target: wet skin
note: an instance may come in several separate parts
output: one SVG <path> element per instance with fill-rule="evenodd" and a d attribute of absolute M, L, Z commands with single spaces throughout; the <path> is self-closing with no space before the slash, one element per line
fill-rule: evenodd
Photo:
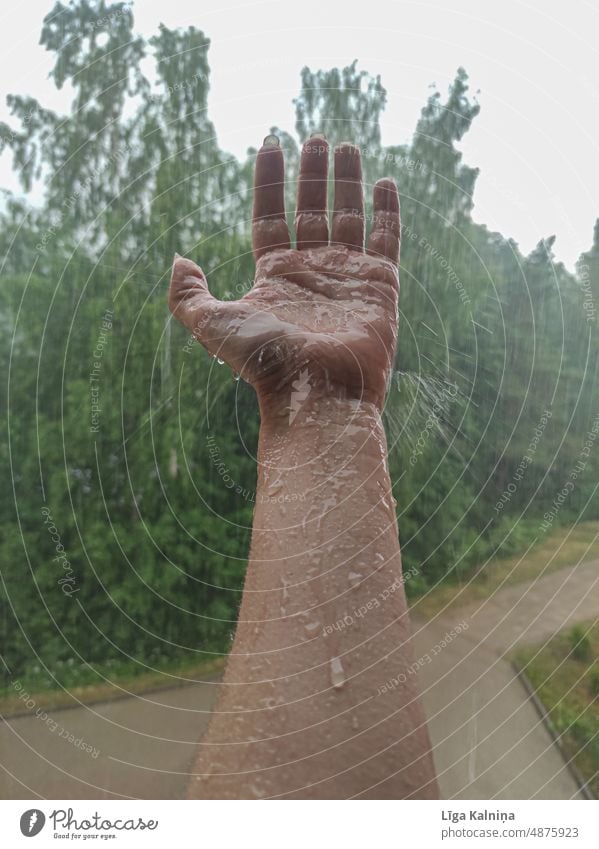
<path fill-rule="evenodd" d="M 175 257 L 169 297 L 171 311 L 210 352 L 227 363 L 257 390 L 261 418 L 256 499 L 250 556 L 237 630 L 216 709 L 191 772 L 189 798 L 438 798 L 438 793 L 426 724 L 418 690 L 402 576 L 394 501 L 387 465 L 387 449 L 381 414 L 395 352 L 398 320 L 399 200 L 394 182 L 385 178 L 374 185 L 372 227 L 365 252 L 362 177 L 359 150 L 348 143 L 335 148 L 335 198 L 330 237 L 326 207 L 329 148 L 323 137 L 311 137 L 302 149 L 295 224 L 298 249 L 292 250 L 284 210 L 284 161 L 279 145 L 266 143 L 257 154 L 254 188 L 253 233 L 256 274 L 253 289 L 238 302 L 220 302 L 210 295 L 202 270 L 189 260 Z"/>

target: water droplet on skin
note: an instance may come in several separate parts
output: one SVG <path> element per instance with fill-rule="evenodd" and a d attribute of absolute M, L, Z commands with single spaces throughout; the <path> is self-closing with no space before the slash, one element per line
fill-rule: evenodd
<path fill-rule="evenodd" d="M 254 785 L 250 785 L 250 792 L 253 794 L 254 798 L 260 799 L 265 798 L 266 794 L 267 793 Z"/>
<path fill-rule="evenodd" d="M 333 657 L 330 662 L 330 667 L 331 681 L 332 685 L 335 689 L 339 689 L 343 687 L 345 683 L 345 677 L 343 667 L 341 661 L 338 657 Z"/>

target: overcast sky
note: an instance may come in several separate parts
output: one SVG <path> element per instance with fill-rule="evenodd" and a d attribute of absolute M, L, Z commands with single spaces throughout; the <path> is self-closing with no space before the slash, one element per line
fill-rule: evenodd
<path fill-rule="evenodd" d="M 153 35 L 161 21 L 170 27 L 194 25 L 211 37 L 209 58 L 212 75 L 209 109 L 222 147 L 241 156 L 249 145 L 258 145 L 271 125 L 294 129 L 292 98 L 298 94 L 300 68 L 306 64 L 314 68 L 346 65 L 357 57 L 360 67 L 381 75 L 390 97 L 383 121 L 383 144 L 409 141 L 432 82 L 444 92 L 460 64 L 470 73 L 472 91 L 480 90 L 481 112 L 461 146 L 467 163 L 481 169 L 475 192 L 475 219 L 517 240 L 525 253 L 542 237 L 557 234 L 556 255 L 571 268 L 581 251 L 590 247 L 594 222 L 599 213 L 599 7 L 595 0 L 531 0 L 452 0 L 427 3 L 402 0 L 301 0 L 292 3 L 285 0 L 201 0 L 135 0 L 136 29 L 145 36 Z M 9 93 L 32 94 L 48 107 L 66 111 L 69 103 L 47 78 L 52 58 L 38 44 L 42 18 L 54 5 L 46 0 L 4 0 L 0 13 L 0 119 L 9 119 L 4 96 Z M 17 189 L 8 153 L 0 156 L 0 186 Z"/>

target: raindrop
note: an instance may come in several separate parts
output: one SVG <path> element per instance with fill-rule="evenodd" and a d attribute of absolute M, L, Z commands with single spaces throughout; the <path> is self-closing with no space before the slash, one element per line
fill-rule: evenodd
<path fill-rule="evenodd" d="M 253 794 L 254 798 L 260 799 L 265 798 L 266 794 L 266 792 L 255 785 L 250 785 L 250 792 Z"/>
<path fill-rule="evenodd" d="M 279 479 L 271 484 L 269 490 L 269 495 L 273 496 L 274 495 L 278 493 L 283 487 L 283 482 Z"/>
<path fill-rule="evenodd" d="M 332 685 L 335 689 L 339 689 L 343 687 L 345 682 L 345 677 L 343 667 L 341 661 L 338 657 L 333 657 L 330 662 L 330 667 L 331 681 Z"/>

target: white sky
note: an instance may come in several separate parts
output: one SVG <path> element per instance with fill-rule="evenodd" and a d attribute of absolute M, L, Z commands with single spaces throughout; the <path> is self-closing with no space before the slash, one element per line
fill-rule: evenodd
<path fill-rule="evenodd" d="M 313 68 L 342 66 L 357 58 L 361 67 L 381 75 L 390 97 L 383 121 L 383 144 L 408 141 L 433 81 L 445 92 L 459 64 L 470 74 L 472 92 L 480 89 L 481 112 L 462 144 L 465 162 L 481 169 L 475 192 L 475 219 L 517 240 L 525 253 L 542 237 L 557 234 L 556 255 L 571 269 L 580 252 L 590 247 L 594 221 L 599 215 L 599 10 L 596 0 L 530 0 L 457 0 L 426 2 L 403 0 L 259 0 L 195 0 L 135 0 L 136 29 L 145 37 L 155 33 L 160 20 L 170 27 L 194 25 L 211 37 L 209 58 L 212 75 L 210 111 L 222 147 L 241 156 L 249 145 L 258 145 L 272 124 L 294 131 L 292 99 L 299 91 L 299 71 L 305 63 Z M 52 0 L 4 0 L 0 12 L 0 119 L 9 119 L 4 96 L 9 93 L 31 94 L 50 107 L 66 112 L 69 100 L 46 79 L 53 58 L 38 45 L 42 17 L 54 6 Z M 18 189 L 8 153 L 0 157 L 0 186 Z"/>

